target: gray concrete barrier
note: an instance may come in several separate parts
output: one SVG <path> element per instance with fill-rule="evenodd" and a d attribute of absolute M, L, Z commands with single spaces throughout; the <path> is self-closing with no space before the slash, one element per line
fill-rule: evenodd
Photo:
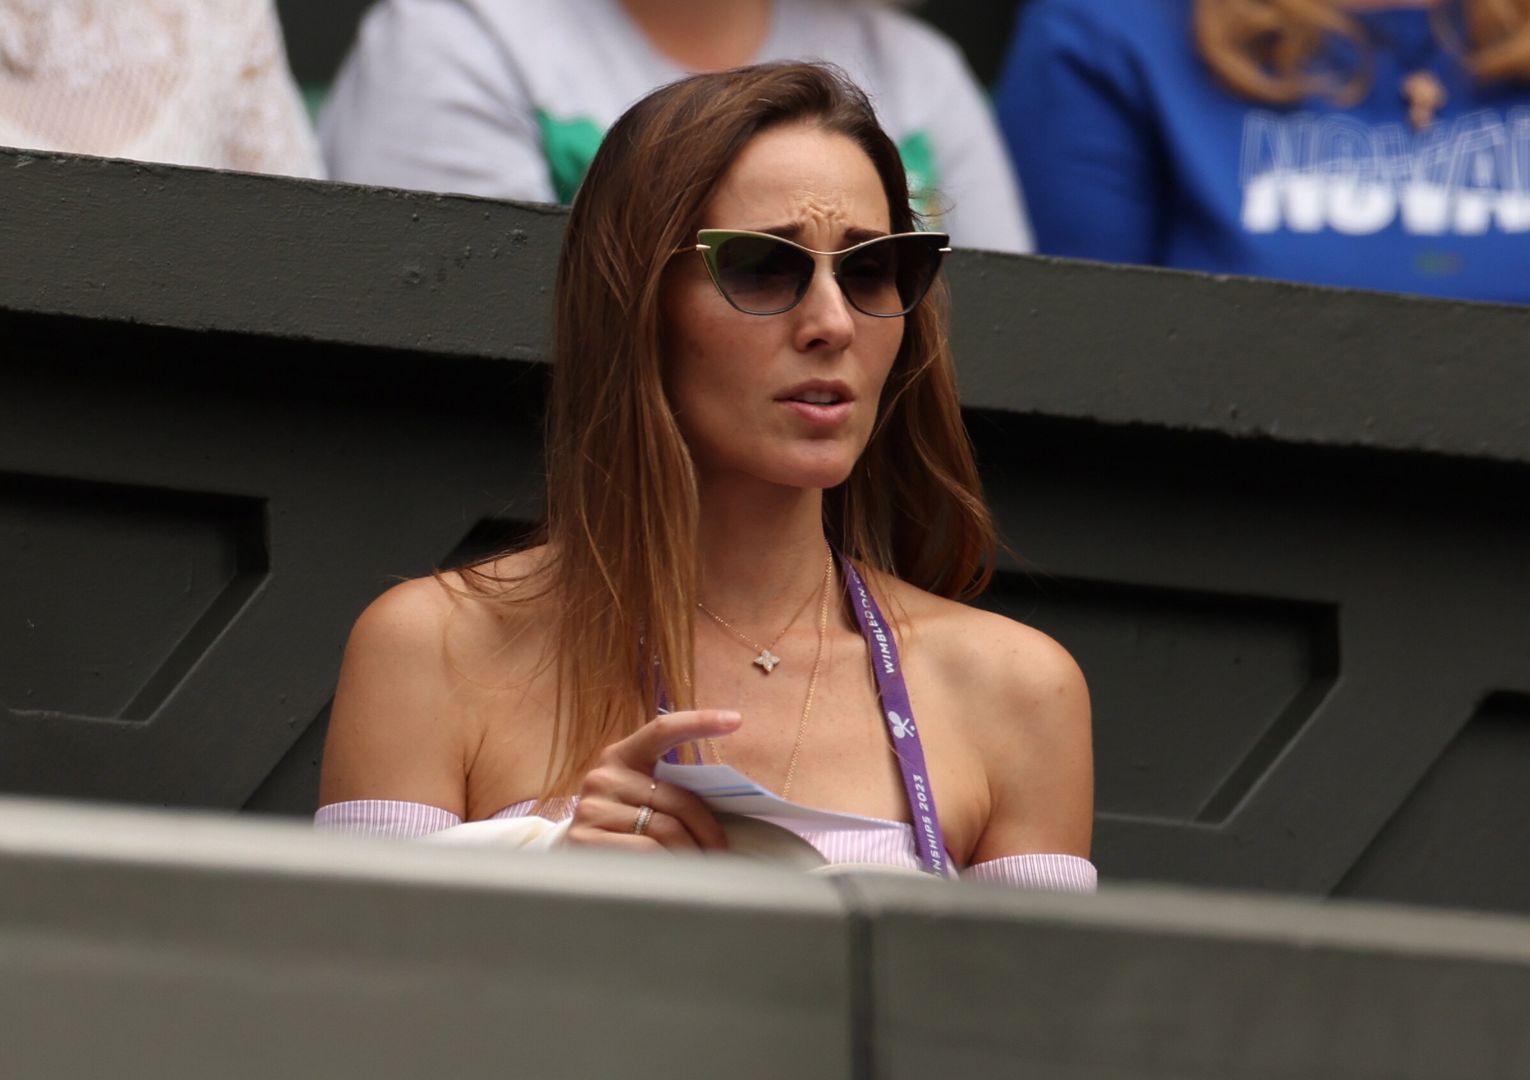
<path fill-rule="evenodd" d="M 688 862 L 627 857 L 538 857 L 436 849 L 423 844 L 319 835 L 300 825 L 260 824 L 223 817 L 0 800 L 0 1073 L 11 1080 L 104 1076 L 193 1080 L 306 1076 L 332 1078 L 689 1076 L 840 1077 L 851 1073 L 851 932 L 833 884 L 749 866 L 721 870 Z"/>
<path fill-rule="evenodd" d="M 890 876 L 812 877 L 737 861 L 451 850 L 410 842 L 321 835 L 301 827 L 212 816 L 0 798 L 0 1072 L 10 1080 L 87 1076 L 189 1080 L 321 1075 L 329 1080 L 476 1076 L 559 1077 L 1035 1077 L 1050 1080 L 1300 1080 L 1385 1077 L 1400 1080 L 1516 1080 L 1530 1072 L 1530 920 L 1121 885 L 1093 897 L 1059 896 Z"/>

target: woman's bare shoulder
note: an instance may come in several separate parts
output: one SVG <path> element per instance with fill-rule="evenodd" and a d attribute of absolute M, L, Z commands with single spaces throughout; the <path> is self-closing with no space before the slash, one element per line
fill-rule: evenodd
<path fill-rule="evenodd" d="M 455 811 L 462 800 L 465 762 L 479 740 L 480 703 L 529 669 L 544 645 L 538 610 L 544 603 L 533 597 L 525 605 L 508 602 L 516 582 L 529 580 L 539 563 L 534 551 L 480 565 L 477 573 L 457 571 L 405 581 L 386 590 L 360 614 L 347 643 L 331 717 L 321 788 L 322 802 L 383 797 L 432 803 Z"/>
<path fill-rule="evenodd" d="M 541 611 L 534 587 L 542 561 L 541 548 L 507 555 L 468 567 L 401 582 L 382 593 L 362 612 L 353 629 L 349 648 L 376 649 L 396 656 L 401 652 L 419 664 L 447 649 L 460 661 L 484 652 L 499 652 L 507 636 L 537 622 Z"/>
<path fill-rule="evenodd" d="M 404 581 L 387 589 L 364 609 L 353 626 L 347 647 L 348 654 L 376 651 L 417 653 L 424 644 L 437 638 L 443 633 L 458 603 L 444 581 L 433 576 Z"/>
<path fill-rule="evenodd" d="M 905 582 L 885 578 L 896 606 L 908 624 L 905 634 L 911 646 L 946 670 L 961 673 L 961 681 L 972 693 L 999 696 L 1013 703 L 1039 703 L 1050 698 L 1088 696 L 1081 670 L 1066 649 L 1046 633 L 1000 614 L 932 594 Z"/>

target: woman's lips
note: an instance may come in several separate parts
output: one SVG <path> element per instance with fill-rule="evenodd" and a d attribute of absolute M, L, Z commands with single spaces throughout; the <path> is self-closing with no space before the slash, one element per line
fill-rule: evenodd
<path fill-rule="evenodd" d="M 795 399 L 784 399 L 777 403 L 788 408 L 805 421 L 815 426 L 828 428 L 841 425 L 849 419 L 853 403 L 845 399 L 832 404 L 811 403 Z"/>
<path fill-rule="evenodd" d="M 810 426 L 821 429 L 831 429 L 846 423 L 850 418 L 855 395 L 845 382 L 833 379 L 813 378 L 797 384 L 777 398 L 777 403 L 786 406 Z"/>

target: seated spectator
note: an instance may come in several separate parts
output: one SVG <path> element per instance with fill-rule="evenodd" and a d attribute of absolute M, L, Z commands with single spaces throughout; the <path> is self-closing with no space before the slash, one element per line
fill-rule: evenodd
<path fill-rule="evenodd" d="M 1523 0 L 1303 0 L 1033 0 L 1024 10 L 998 94 L 999 111 L 1044 253 L 1461 298 L 1517 302 L 1530 301 L 1530 4 Z"/>
<path fill-rule="evenodd" d="M 858 864 L 1044 888 L 1091 890 L 1092 776 L 1088 692 L 1074 660 L 1041 632 L 963 604 L 990 580 L 996 539 L 959 409 L 940 273 L 947 237 L 914 230 L 905 168 L 862 92 L 824 65 L 780 64 L 695 76 L 658 89 L 623 115 L 599 150 L 569 214 L 557 276 L 554 364 L 548 414 L 545 525 L 539 541 L 472 566 L 394 586 L 361 615 L 346 650 L 325 747 L 318 825 L 328 828 L 532 849 L 561 845 L 659 853 L 742 848 L 740 835 L 685 785 L 689 764 L 727 765 L 806 807 L 859 815 L 824 832 L 823 822 L 783 821 L 774 847 L 820 867 Z"/>
<path fill-rule="evenodd" d="M 0 0 L 0 145 L 247 171 L 318 177 L 322 173 L 317 144 L 287 64 L 280 26 L 270 0 L 157 0 L 153 3 L 125 3 L 120 0 Z"/>
<path fill-rule="evenodd" d="M 569 203 L 608 127 L 633 100 L 689 73 L 795 58 L 825 59 L 842 67 L 871 94 L 882 122 L 899 146 L 925 226 L 949 232 L 957 245 L 1011 251 L 1028 250 L 1031 239 L 988 102 L 952 41 L 910 16 L 864 0 L 404 0 L 383 0 L 369 13 L 321 120 L 321 139 L 333 179 L 531 201 Z"/>

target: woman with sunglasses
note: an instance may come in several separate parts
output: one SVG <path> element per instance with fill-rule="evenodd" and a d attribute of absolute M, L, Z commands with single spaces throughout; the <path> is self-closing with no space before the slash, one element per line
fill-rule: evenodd
<path fill-rule="evenodd" d="M 547 519 L 540 543 L 475 566 L 391 589 L 360 618 L 348 647 L 326 749 L 320 824 L 410 835 L 536 813 L 561 823 L 552 835 L 568 846 L 683 852 L 725 850 L 730 837 L 697 795 L 658 776 L 661 762 L 727 764 L 794 803 L 878 820 L 862 830 L 793 829 L 828 863 L 869 863 L 1029 885 L 1091 889 L 1092 776 L 1087 691 L 1072 658 L 1041 633 L 958 602 L 986 585 L 996 542 L 960 414 L 938 273 L 947 238 L 917 231 L 902 163 L 863 94 L 828 67 L 788 63 L 694 77 L 653 93 L 622 116 L 598 153 L 570 213 L 557 280 L 556 354 L 547 431 Z"/>

